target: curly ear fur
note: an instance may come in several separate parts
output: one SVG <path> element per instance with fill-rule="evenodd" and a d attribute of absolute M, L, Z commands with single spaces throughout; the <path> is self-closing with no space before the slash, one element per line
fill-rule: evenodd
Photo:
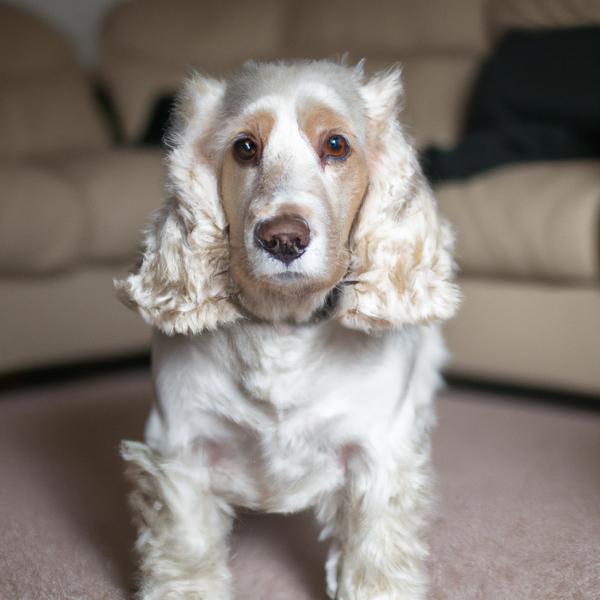
<path fill-rule="evenodd" d="M 228 269 L 229 256 L 226 220 L 219 200 L 217 182 L 210 156 L 203 154 L 202 138 L 207 138 L 224 91 L 224 83 L 195 75 L 187 83 L 179 97 L 174 132 L 170 135 L 171 149 L 167 158 L 170 198 L 165 205 L 156 215 L 153 223 L 146 233 L 143 256 L 139 269 L 123 280 L 115 282 L 120 298 L 128 305 L 137 309 L 146 321 L 166 333 L 194 334 L 236 320 L 240 315 L 230 300 L 234 292 Z"/>
<path fill-rule="evenodd" d="M 370 332 L 448 318 L 455 312 L 460 298 L 457 286 L 452 283 L 454 268 L 452 256 L 453 237 L 449 226 L 438 217 L 432 193 L 422 174 L 414 151 L 403 135 L 397 116 L 402 89 L 399 69 L 395 69 L 377 75 L 360 88 L 367 109 L 370 170 L 369 188 L 354 227 L 351 243 L 352 254 L 350 268 L 340 300 L 337 318 L 347 327 Z"/>

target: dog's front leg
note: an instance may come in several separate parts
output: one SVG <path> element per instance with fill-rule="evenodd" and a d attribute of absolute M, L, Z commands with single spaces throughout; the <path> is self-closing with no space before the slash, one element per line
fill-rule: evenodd
<path fill-rule="evenodd" d="M 134 486 L 130 499 L 138 532 L 136 548 L 140 558 L 140 584 L 137 596 L 138 600 L 228 600 L 232 598 L 230 573 L 228 569 L 228 540 L 233 518 L 230 507 L 211 493 L 209 482 L 209 471 L 200 457 L 189 455 L 163 459 L 144 444 L 133 442 L 123 442 L 121 452 L 123 457 L 128 463 L 127 474 Z"/>
<path fill-rule="evenodd" d="M 326 567 L 328 595 L 337 600 L 423 600 L 426 596 L 426 577 L 424 563 L 427 553 L 422 532 L 430 501 L 429 485 L 430 477 L 428 452 L 419 453 L 405 449 L 399 458 L 392 458 L 390 452 L 380 454 L 379 458 L 357 454 L 348 464 L 348 480 L 344 488 L 324 501 L 319 507 L 317 514 L 324 526 L 324 537 L 332 537 L 332 542 Z"/>

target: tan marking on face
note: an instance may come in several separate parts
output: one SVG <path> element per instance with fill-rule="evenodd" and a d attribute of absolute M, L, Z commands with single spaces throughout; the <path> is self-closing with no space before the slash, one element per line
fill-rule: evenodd
<path fill-rule="evenodd" d="M 240 128 L 240 130 L 253 136 L 257 142 L 259 142 L 263 148 L 267 143 L 275 123 L 275 117 L 270 111 L 261 110 L 249 115 Z"/>
<path fill-rule="evenodd" d="M 320 154 L 320 147 L 324 139 L 325 134 L 330 133 L 338 133 L 349 132 L 350 128 L 346 120 L 338 113 L 330 107 L 315 103 L 310 103 L 300 111 L 299 117 L 300 127 L 319 156 Z"/>
<path fill-rule="evenodd" d="M 198 162 L 211 166 L 214 170 L 216 167 L 216 158 L 214 146 L 212 142 L 217 134 L 217 129 L 215 125 L 213 125 L 206 130 L 195 142 L 193 146 L 195 155 Z"/>
<path fill-rule="evenodd" d="M 245 211 L 240 198 L 244 183 L 249 175 L 246 171 L 250 168 L 240 166 L 233 157 L 231 150 L 227 149 L 218 178 L 219 193 L 227 222 L 229 226 L 229 240 L 231 259 L 232 263 L 241 260 L 244 255 L 244 221 Z"/>
<path fill-rule="evenodd" d="M 313 146 L 317 155 L 321 156 L 322 146 L 330 134 L 340 134 L 347 138 L 350 144 L 350 155 L 344 160 L 330 160 L 325 163 L 324 168 L 330 168 L 338 170 L 340 174 L 341 188 L 338 194 L 342 203 L 337 210 L 332 211 L 339 222 L 334 224 L 340 231 L 343 244 L 347 244 L 351 228 L 366 191 L 368 182 L 368 171 L 366 158 L 360 149 L 357 140 L 351 133 L 351 128 L 345 118 L 330 107 L 315 103 L 310 103 L 302 110 L 299 118 L 302 130 Z M 338 238 L 335 243 L 340 243 Z"/>
<path fill-rule="evenodd" d="M 356 218 L 363 199 L 366 193 L 369 181 L 367 163 L 364 155 L 358 155 L 358 153 L 352 153 L 347 160 L 349 164 L 348 175 L 344 182 L 344 186 L 348 192 L 348 201 L 344 223 L 343 234 L 343 238 L 347 243 L 351 228 Z"/>

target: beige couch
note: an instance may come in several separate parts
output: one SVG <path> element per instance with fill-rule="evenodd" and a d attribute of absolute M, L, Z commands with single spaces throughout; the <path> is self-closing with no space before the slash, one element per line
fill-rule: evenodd
<path fill-rule="evenodd" d="M 115 146 L 92 95 L 89 79 L 75 64 L 70 50 L 55 31 L 13 8 L 0 7 L 0 36 L 6 49 L 0 56 L 0 121 L 4 142 L 0 148 L 0 372 L 127 354 L 147 349 L 148 333 L 138 318 L 115 302 L 110 279 L 131 263 L 146 215 L 162 201 L 160 151 L 137 146 L 157 98 L 176 89 L 189 64 L 219 76 L 249 57 L 259 58 L 335 56 L 349 50 L 351 59 L 367 56 L 370 71 L 399 61 L 403 64 L 406 93 L 404 122 L 420 147 L 432 142 L 447 147 L 457 140 L 467 94 L 478 65 L 504 29 L 600 22 L 600 3 L 571 0 L 385 0 L 375 3 L 356 0 L 304 1 L 290 0 L 234 1 L 224 4 L 198 0 L 133 0 L 117 7 L 106 20 L 101 41 L 99 75 L 114 103 L 126 142 Z M 458 230 L 458 256 L 465 299 L 460 315 L 446 327 L 452 355 L 451 372 L 462 376 L 600 394 L 600 190 L 600 161 L 535 164 L 500 169 L 465 182 L 440 185 L 436 191 L 442 209 Z"/>

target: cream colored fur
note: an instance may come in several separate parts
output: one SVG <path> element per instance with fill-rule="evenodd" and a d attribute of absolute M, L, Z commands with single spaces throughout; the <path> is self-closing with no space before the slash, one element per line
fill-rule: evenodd
<path fill-rule="evenodd" d="M 228 539 L 235 507 L 276 512 L 293 512 L 313 506 L 331 550 L 326 566 L 328 594 L 339 600 L 419 600 L 427 594 L 422 532 L 429 502 L 429 430 L 434 421 L 432 401 L 445 351 L 435 322 L 453 315 L 459 295 L 452 281 L 451 235 L 436 213 L 434 201 L 396 117 L 401 88 L 398 71 L 390 71 L 365 82 L 361 71 L 323 61 L 286 64 L 248 64 L 227 83 L 194 76 L 184 90 L 169 158 L 170 198 L 146 235 L 146 248 L 139 269 L 118 285 L 121 296 L 155 327 L 153 363 L 157 399 L 146 428 L 146 443 L 124 442 L 123 453 L 135 488 L 131 500 L 139 531 L 140 599 L 231 599 L 233 592 L 227 564 Z M 307 216 L 313 237 L 306 253 L 286 267 L 253 245 L 251 233 L 258 219 L 286 210 L 290 203 Z M 355 154 L 344 163 L 319 159 L 319 136 L 303 129 L 302 115 L 316 104 L 327 109 L 318 114 L 336 114 Z M 232 140 L 265 114 L 269 115 L 260 163 L 237 167 L 230 160 Z M 368 177 L 363 190 L 360 176 L 349 188 L 354 170 L 365 168 Z M 226 214 L 233 215 L 242 232 L 229 231 Z M 354 208 L 349 196 L 364 195 Z M 328 296 L 334 307 L 322 310 Z"/>

